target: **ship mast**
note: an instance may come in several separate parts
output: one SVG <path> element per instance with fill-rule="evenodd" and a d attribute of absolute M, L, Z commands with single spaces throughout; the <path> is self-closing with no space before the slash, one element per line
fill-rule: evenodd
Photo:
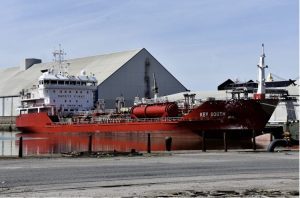
<path fill-rule="evenodd" d="M 155 73 L 153 73 L 153 86 L 152 90 L 154 94 L 154 101 L 157 102 L 159 91 L 158 93 L 158 88 L 156 80 Z"/>
<path fill-rule="evenodd" d="M 259 64 L 257 65 L 258 69 L 258 87 L 257 92 L 258 93 L 254 94 L 254 99 L 265 99 L 265 68 L 269 68 L 267 67 L 269 66 L 265 65 L 265 56 L 266 58 L 264 51 L 264 44 L 262 44 L 262 53 L 259 59 Z"/>
<path fill-rule="evenodd" d="M 65 54 L 64 50 L 61 49 L 61 44 L 59 44 L 59 48 L 58 50 L 54 50 L 53 52 L 54 60 L 57 64 L 58 62 L 59 72 L 63 75 L 65 75 L 67 72 L 67 67 L 65 66 L 63 66 L 64 59 L 64 55 L 66 55 L 66 52 Z"/>

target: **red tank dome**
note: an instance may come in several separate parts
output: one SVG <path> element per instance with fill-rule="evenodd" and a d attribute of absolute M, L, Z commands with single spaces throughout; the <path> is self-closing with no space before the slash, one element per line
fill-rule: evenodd
<path fill-rule="evenodd" d="M 132 107 L 131 112 L 131 116 L 134 118 L 150 118 L 169 117 L 177 117 L 178 115 L 178 107 L 176 103 L 162 103 L 160 104 L 151 104 L 147 105 L 145 104 L 137 106 Z"/>

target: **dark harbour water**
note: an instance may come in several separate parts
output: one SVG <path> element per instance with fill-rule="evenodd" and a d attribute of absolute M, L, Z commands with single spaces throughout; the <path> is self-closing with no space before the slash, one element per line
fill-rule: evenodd
<path fill-rule="evenodd" d="M 36 134 L 25 134 L 17 132 L 0 132 L 0 156 L 17 156 L 19 149 L 19 140 L 22 135 L 23 141 L 23 152 L 24 156 L 51 154 L 56 154 L 75 151 L 79 152 L 82 151 L 88 151 L 89 137 L 92 134 L 92 151 L 131 151 L 131 149 L 135 149 L 137 151 L 147 151 L 148 133 L 135 132 L 127 133 L 72 133 L 46 134 L 42 133 Z M 187 136 L 178 136 L 174 135 L 172 138 L 172 150 L 202 150 L 202 140 L 200 136 L 198 137 L 186 135 Z M 166 148 L 165 141 L 166 137 L 170 137 L 170 133 L 163 133 L 159 133 L 151 134 L 151 151 L 164 151 Z M 252 149 L 252 141 L 242 141 L 240 140 L 236 141 L 228 140 L 228 149 Z M 224 149 L 223 140 L 219 140 L 207 139 L 206 141 L 207 149 L 222 150 Z M 266 148 L 270 141 L 268 137 L 262 138 L 258 137 L 256 140 L 258 149 Z"/>

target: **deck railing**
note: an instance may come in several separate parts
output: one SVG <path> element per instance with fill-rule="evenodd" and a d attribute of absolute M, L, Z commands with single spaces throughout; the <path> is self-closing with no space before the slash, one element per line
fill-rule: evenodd
<path fill-rule="evenodd" d="M 68 125 L 73 124 L 102 124 L 121 123 L 131 123 L 136 122 L 134 123 L 143 122 L 174 122 L 178 121 L 182 119 L 182 117 L 163 117 L 159 118 L 140 118 L 136 119 L 126 118 L 92 118 L 89 120 L 78 120 L 68 121 L 56 123 L 53 124 L 64 124 Z"/>

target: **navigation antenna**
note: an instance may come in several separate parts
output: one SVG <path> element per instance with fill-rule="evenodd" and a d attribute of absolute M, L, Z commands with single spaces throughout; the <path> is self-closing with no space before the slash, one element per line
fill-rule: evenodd
<path fill-rule="evenodd" d="M 67 73 L 67 65 L 68 65 L 70 64 L 64 65 L 63 66 L 64 61 L 64 57 L 66 54 L 62 48 L 61 50 L 61 44 L 59 44 L 59 48 L 58 50 L 54 50 L 53 52 L 54 62 L 58 63 L 59 70 L 59 74 L 60 73 L 64 75 Z"/>

